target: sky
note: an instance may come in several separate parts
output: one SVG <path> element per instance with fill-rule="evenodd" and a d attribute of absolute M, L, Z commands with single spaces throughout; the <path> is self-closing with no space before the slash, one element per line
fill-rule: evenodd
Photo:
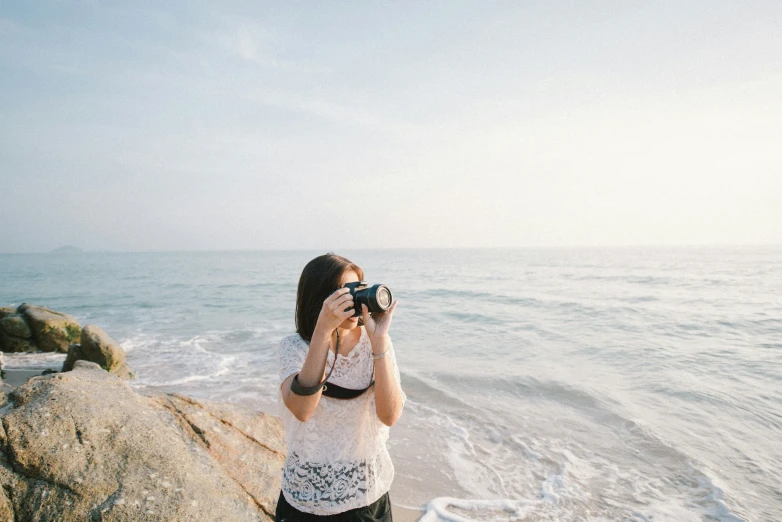
<path fill-rule="evenodd" d="M 129 251 L 678 245 L 781 245 L 782 235 L 782 2 L 728 1 L 296 2 L 80 2 L 3 0 L 0 11 L 0 253 L 43 252 L 68 244 L 87 250 Z"/>

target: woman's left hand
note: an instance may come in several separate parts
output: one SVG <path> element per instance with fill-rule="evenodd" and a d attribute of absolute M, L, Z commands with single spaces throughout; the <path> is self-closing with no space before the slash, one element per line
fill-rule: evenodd
<path fill-rule="evenodd" d="M 379 313 L 375 313 L 374 317 L 369 314 L 367 306 L 362 303 L 362 316 L 365 327 L 373 345 L 378 341 L 382 340 L 388 333 L 392 320 L 392 315 L 399 301 L 395 300 L 386 312 Z"/>

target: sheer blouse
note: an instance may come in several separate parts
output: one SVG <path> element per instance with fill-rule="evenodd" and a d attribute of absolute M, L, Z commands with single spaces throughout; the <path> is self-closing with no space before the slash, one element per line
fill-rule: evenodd
<path fill-rule="evenodd" d="M 320 515 L 331 515 L 372 504 L 389 490 L 394 476 L 394 470 L 386 445 L 390 429 L 380 421 L 375 411 L 375 393 L 373 387 L 356 399 L 338 399 L 322 396 L 314 413 L 307 422 L 301 422 L 285 406 L 279 393 L 280 415 L 285 428 L 288 453 L 283 469 L 282 491 L 287 501 L 299 511 Z M 329 382 L 346 388 L 364 389 L 372 382 L 374 367 L 371 343 L 362 325 L 360 340 L 346 357 L 340 354 Z M 279 351 L 279 376 L 281 384 L 291 375 L 301 371 L 310 345 L 296 333 L 282 339 Z M 388 354 L 396 383 L 401 381 L 393 350 Z M 331 368 L 335 355 L 329 350 L 326 369 Z"/>

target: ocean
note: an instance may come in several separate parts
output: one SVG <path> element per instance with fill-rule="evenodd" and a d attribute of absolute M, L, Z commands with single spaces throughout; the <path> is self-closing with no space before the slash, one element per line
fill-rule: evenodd
<path fill-rule="evenodd" d="M 395 505 L 425 511 L 424 520 L 488 520 L 782 521 L 782 247 L 627 248 L 339 251 L 364 268 L 368 282 L 388 284 L 399 302 L 391 330 L 407 401 L 401 420 L 392 428 L 389 448 L 397 471 L 391 498 Z M 131 385 L 143 391 L 178 392 L 201 398 L 228 401 L 274 413 L 278 409 L 276 351 L 280 339 L 293 332 L 296 285 L 303 265 L 322 251 L 254 252 L 109 253 L 0 255 L 0 306 L 34 303 L 71 314 L 83 324 L 98 324 L 123 346 L 139 378 Z M 6 366 L 58 366 L 64 355 L 5 355 Z"/>

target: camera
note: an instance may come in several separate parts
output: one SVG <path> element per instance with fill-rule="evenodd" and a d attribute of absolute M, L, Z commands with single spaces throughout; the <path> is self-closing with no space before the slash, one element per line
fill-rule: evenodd
<path fill-rule="evenodd" d="M 345 287 L 349 289 L 354 301 L 354 317 L 361 317 L 361 304 L 365 304 L 370 312 L 384 312 L 389 309 L 393 301 L 393 297 L 389 288 L 382 284 L 376 284 L 369 287 L 365 281 L 346 283 Z"/>

